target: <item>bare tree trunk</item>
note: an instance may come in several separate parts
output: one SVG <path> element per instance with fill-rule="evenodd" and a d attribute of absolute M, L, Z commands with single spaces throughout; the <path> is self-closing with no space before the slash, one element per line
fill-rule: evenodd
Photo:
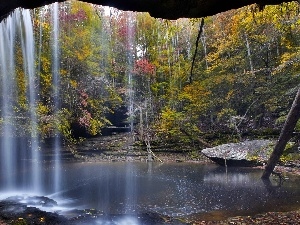
<path fill-rule="evenodd" d="M 198 43 L 200 38 L 203 31 L 204 22 L 204 18 L 202 18 L 201 21 L 198 34 L 196 41 L 196 46 L 192 62 L 190 74 L 189 81 L 189 83 L 192 83 L 193 74 L 193 70 L 194 66 L 197 53 L 199 43 Z"/>
<path fill-rule="evenodd" d="M 252 59 L 252 57 L 250 45 L 247 34 L 245 33 L 244 37 L 245 36 L 247 50 L 249 61 L 251 73 L 254 74 L 254 69 Z"/>
<path fill-rule="evenodd" d="M 264 172 L 262 176 L 262 179 L 269 179 L 269 178 L 281 156 L 284 150 L 287 143 L 290 139 L 291 137 L 297 122 L 300 117 L 300 89 L 298 89 L 298 91 L 288 115 L 284 125 L 281 131 L 279 138 L 271 155 L 265 168 Z"/>

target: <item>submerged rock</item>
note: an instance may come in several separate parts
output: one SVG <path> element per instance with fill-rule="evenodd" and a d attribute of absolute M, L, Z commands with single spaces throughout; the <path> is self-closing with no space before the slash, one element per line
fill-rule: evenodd
<path fill-rule="evenodd" d="M 266 140 L 253 140 L 251 141 L 246 141 L 238 143 L 232 143 L 220 145 L 212 148 L 207 148 L 202 150 L 202 153 L 207 157 L 213 161 L 221 165 L 225 166 L 256 166 L 261 165 L 266 162 L 270 153 L 271 147 L 274 143 L 274 141 Z"/>
<path fill-rule="evenodd" d="M 47 212 L 43 211 L 38 208 L 34 207 L 30 207 L 23 203 L 21 203 L 17 200 L 18 201 L 12 200 L 15 198 L 9 198 L 9 199 L 1 201 L 0 202 L 0 220 L 6 221 L 8 225 L 9 224 L 27 224 L 25 225 L 34 224 L 36 225 L 41 224 L 53 224 L 58 225 L 62 224 L 66 225 L 68 221 L 65 217 L 57 214 L 58 213 Z"/>

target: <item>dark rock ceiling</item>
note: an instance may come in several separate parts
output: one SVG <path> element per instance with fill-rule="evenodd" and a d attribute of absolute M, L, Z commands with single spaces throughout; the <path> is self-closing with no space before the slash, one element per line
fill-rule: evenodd
<path fill-rule="evenodd" d="M 261 6 L 272 4 L 279 4 L 284 2 L 288 2 L 291 0 L 84 0 L 84 1 L 95 4 L 115 7 L 119 9 L 124 10 L 144 12 L 149 12 L 152 16 L 157 18 L 174 19 L 185 17 L 190 18 L 197 18 L 209 16 L 232 9 L 238 8 L 255 3 L 259 4 Z M 12 11 L 16 8 L 20 7 L 27 8 L 35 8 L 55 2 L 62 2 L 65 0 L 0 0 L 0 21 L 8 15 Z"/>

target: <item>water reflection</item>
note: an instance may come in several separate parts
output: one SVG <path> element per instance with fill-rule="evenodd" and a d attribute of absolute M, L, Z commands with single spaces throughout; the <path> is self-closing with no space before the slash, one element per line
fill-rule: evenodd
<path fill-rule="evenodd" d="M 212 165 L 203 165 L 188 163 L 167 163 L 163 164 L 151 163 L 118 163 L 67 163 L 63 165 L 61 190 L 53 194 L 53 187 L 50 175 L 54 172 L 53 168 L 46 165 L 43 172 L 43 189 L 45 195 L 50 195 L 56 200 L 60 199 L 64 201 L 59 203 L 61 207 L 82 209 L 93 208 L 102 211 L 106 214 L 136 214 L 150 211 L 173 216 L 187 216 L 216 211 L 225 211 L 229 214 L 243 212 L 247 211 L 247 214 L 286 209 L 286 207 L 294 207 L 299 205 L 300 197 L 300 182 L 298 178 L 292 181 L 287 181 L 280 187 L 276 188 L 271 192 L 260 179 L 262 171 L 245 168 L 228 168 L 227 174 L 225 168 Z"/>

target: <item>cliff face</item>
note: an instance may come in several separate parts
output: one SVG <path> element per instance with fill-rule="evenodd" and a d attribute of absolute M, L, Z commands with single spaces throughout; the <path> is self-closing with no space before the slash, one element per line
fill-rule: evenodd
<path fill-rule="evenodd" d="M 115 7 L 119 9 L 124 10 L 144 12 L 149 12 L 152 16 L 157 18 L 174 19 L 185 17 L 188 18 L 196 18 L 214 15 L 215 14 L 232 9 L 237 8 L 256 3 L 263 7 L 264 5 L 273 4 L 278 4 L 291 1 L 292 0 L 232 0 L 228 1 L 220 0 L 125 0 L 87 0 L 86 2 L 95 4 Z M 2 1 L 0 5 L 0 21 L 5 18 L 8 14 L 16 8 L 20 7 L 27 8 L 35 8 L 56 2 L 62 2 L 65 0 L 34 0 L 36 1 L 28 0 L 11 0 L 7 1 Z"/>

